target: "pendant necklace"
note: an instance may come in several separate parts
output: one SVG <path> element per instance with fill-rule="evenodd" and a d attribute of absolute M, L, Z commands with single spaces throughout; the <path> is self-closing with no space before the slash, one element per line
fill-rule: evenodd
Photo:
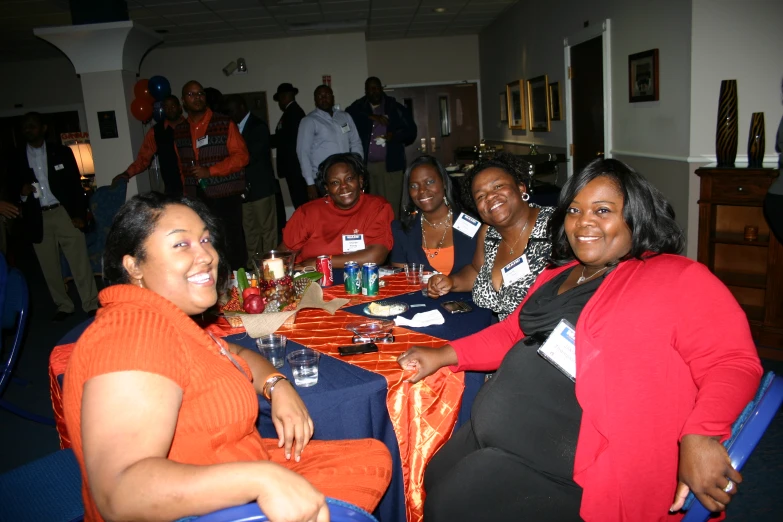
<path fill-rule="evenodd" d="M 432 253 L 426 253 L 428 249 L 424 229 L 422 225 L 422 241 L 426 255 L 431 259 L 438 255 L 439 252 L 444 243 L 446 234 L 451 225 L 450 225 L 453 214 L 451 209 L 449 208 L 447 217 L 442 221 L 436 224 L 430 223 L 422 212 L 422 218 L 431 228 L 436 228 L 443 226 L 444 230 L 441 238 L 437 245 L 436 250 Z"/>
<path fill-rule="evenodd" d="M 584 276 L 584 274 L 586 266 L 583 266 L 582 272 L 580 277 L 577 280 L 576 284 L 579 285 L 585 282 L 590 280 L 597 275 L 602 272 L 608 269 L 609 267 L 607 266 L 598 270 L 591 275 L 587 277 Z"/>
<path fill-rule="evenodd" d="M 519 240 L 525 231 L 529 223 L 529 219 L 528 219 L 520 232 L 516 240 L 513 245 L 510 245 L 509 252 L 510 255 L 514 255 L 514 249 L 519 241 Z M 505 241 L 508 246 L 508 243 L 501 235 L 501 242 Z"/>

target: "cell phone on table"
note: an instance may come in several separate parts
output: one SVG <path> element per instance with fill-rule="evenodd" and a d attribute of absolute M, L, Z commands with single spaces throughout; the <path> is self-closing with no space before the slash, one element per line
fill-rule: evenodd
<path fill-rule="evenodd" d="M 468 304 L 463 301 L 448 301 L 442 303 L 441 306 L 451 314 L 462 313 L 466 313 L 472 311 L 472 308 Z"/>
<path fill-rule="evenodd" d="M 346 346 L 339 346 L 338 351 L 341 356 L 346 356 L 370 353 L 378 352 L 378 346 L 373 342 L 369 342 L 367 343 L 357 344 Z"/>

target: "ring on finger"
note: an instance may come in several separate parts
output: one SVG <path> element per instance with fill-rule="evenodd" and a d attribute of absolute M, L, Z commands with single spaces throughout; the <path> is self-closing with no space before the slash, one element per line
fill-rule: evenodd
<path fill-rule="evenodd" d="M 729 478 L 729 481 L 727 485 L 723 488 L 723 490 L 725 493 L 729 493 L 733 491 L 734 489 L 735 483 L 731 480 Z"/>

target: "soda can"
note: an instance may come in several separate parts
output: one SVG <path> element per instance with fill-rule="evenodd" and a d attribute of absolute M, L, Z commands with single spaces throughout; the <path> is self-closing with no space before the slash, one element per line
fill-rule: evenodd
<path fill-rule="evenodd" d="M 346 295 L 357 295 L 362 293 L 362 272 L 357 261 L 350 261 L 344 264 L 344 282 Z"/>
<path fill-rule="evenodd" d="M 334 285 L 332 266 L 332 264 L 330 256 L 323 255 L 316 258 L 316 271 L 317 271 L 323 274 L 323 276 L 320 282 L 320 287 L 328 287 Z"/>
<path fill-rule="evenodd" d="M 362 267 L 362 295 L 369 296 L 376 296 L 379 291 L 379 269 L 376 263 L 365 263 Z"/>

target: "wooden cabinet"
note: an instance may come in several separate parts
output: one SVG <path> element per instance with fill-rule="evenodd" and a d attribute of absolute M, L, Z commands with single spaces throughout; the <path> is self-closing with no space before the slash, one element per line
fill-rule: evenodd
<path fill-rule="evenodd" d="M 747 314 L 754 338 L 759 346 L 759 354 L 763 357 L 783 360 L 783 247 L 771 233 L 763 214 L 763 200 L 768 188 L 778 175 L 778 170 L 774 168 L 733 168 L 702 167 L 695 172 L 701 179 L 699 213 L 698 261 L 704 264 L 725 283 Z M 758 237 L 754 240 L 745 240 L 745 230 L 747 226 L 758 227 Z"/>

